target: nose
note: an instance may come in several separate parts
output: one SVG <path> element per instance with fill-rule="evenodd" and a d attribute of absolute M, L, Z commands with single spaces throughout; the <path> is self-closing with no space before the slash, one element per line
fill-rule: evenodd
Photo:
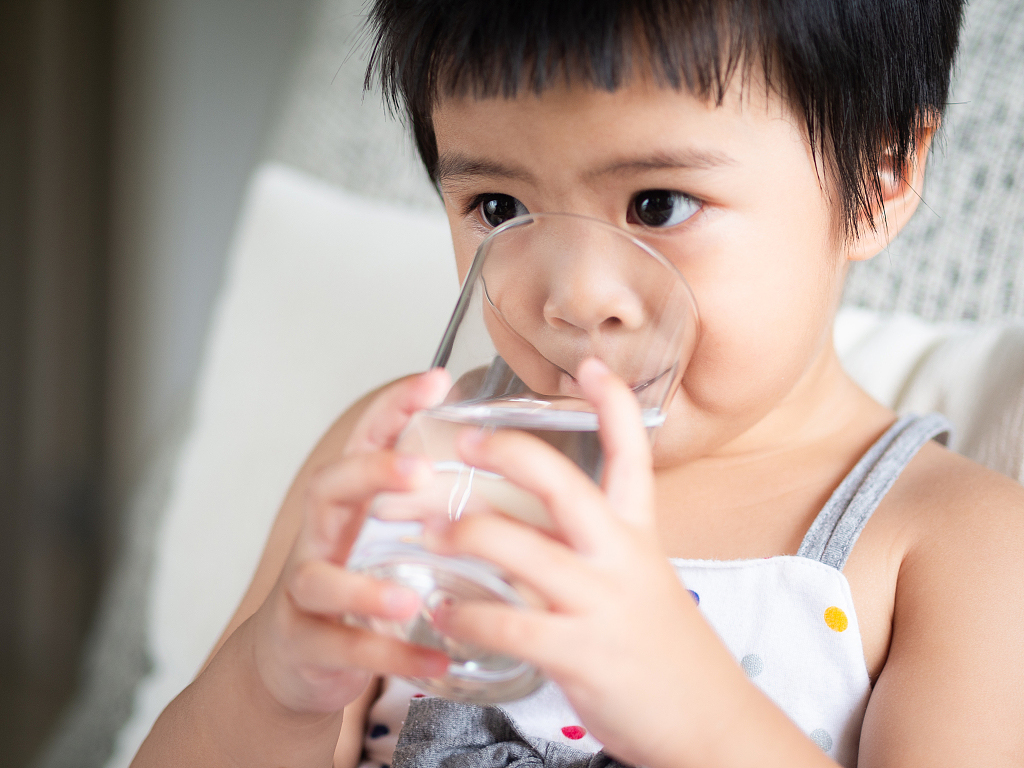
<path fill-rule="evenodd" d="M 600 235 L 575 239 L 554 254 L 549 254 L 554 263 L 548 264 L 549 285 L 543 307 L 544 320 L 552 327 L 558 329 L 576 328 L 590 334 L 640 330 L 645 325 L 646 313 L 644 303 L 638 293 L 630 268 L 637 260 L 637 254 L 630 252 L 624 253 L 624 247 L 614 238 Z"/>
<path fill-rule="evenodd" d="M 623 285 L 586 274 L 582 280 L 560 280 L 552 289 L 544 305 L 543 311 L 546 322 L 554 328 L 575 327 L 590 334 L 620 330 L 639 330 L 644 324 L 644 312 L 641 304 L 634 293 Z"/>

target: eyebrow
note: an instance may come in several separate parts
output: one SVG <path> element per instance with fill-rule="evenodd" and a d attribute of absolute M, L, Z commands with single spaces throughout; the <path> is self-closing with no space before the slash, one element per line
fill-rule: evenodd
<path fill-rule="evenodd" d="M 645 171 L 671 169 L 706 170 L 720 166 L 734 164 L 735 160 L 726 154 L 710 150 L 685 149 L 681 151 L 667 152 L 659 151 L 648 155 L 624 158 L 610 163 L 595 170 L 588 172 L 586 176 L 594 178 L 602 176 L 624 174 Z"/>
<path fill-rule="evenodd" d="M 491 160 L 474 158 L 469 157 L 460 153 L 445 153 L 438 158 L 437 175 L 438 181 L 456 181 L 468 178 L 483 176 L 533 182 L 533 175 L 524 168 L 508 165 Z"/>
<path fill-rule="evenodd" d="M 676 169 L 704 170 L 735 163 L 733 159 L 724 153 L 707 150 L 688 149 L 673 152 L 658 151 L 648 155 L 620 159 L 586 173 L 584 177 L 591 178 L 653 170 Z M 438 181 L 456 181 L 482 176 L 532 182 L 535 177 L 525 168 L 486 159 L 469 157 L 460 153 L 445 153 L 438 158 L 437 175 Z"/>

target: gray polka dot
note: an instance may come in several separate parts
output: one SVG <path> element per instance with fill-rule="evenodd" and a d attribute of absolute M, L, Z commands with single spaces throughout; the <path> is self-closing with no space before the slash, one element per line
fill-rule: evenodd
<path fill-rule="evenodd" d="M 823 729 L 818 728 L 809 734 L 809 738 L 825 752 L 829 752 L 833 746 L 833 740 L 830 734 Z"/>
<path fill-rule="evenodd" d="M 763 672 L 764 668 L 764 662 L 762 658 L 755 654 L 748 654 L 742 658 L 741 665 L 748 678 L 755 678 Z"/>

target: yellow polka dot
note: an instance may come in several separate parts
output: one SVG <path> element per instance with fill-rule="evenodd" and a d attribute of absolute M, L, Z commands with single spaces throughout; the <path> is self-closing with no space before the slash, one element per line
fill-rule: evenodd
<path fill-rule="evenodd" d="M 824 615 L 825 622 L 829 628 L 837 632 L 842 632 L 846 630 L 849 624 L 847 616 L 843 610 L 835 606 L 831 606 L 825 610 Z"/>

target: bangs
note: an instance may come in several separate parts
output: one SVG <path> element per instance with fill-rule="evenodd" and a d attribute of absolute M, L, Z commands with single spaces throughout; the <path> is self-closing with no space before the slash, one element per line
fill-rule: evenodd
<path fill-rule="evenodd" d="M 865 221 L 873 226 L 883 196 L 879 173 L 891 169 L 904 178 L 922 130 L 936 127 L 944 109 L 962 16 L 961 0 L 600 0 L 516 0 L 499 3 L 470 0 L 374 0 L 367 23 L 373 47 L 365 81 L 367 89 L 379 82 L 387 106 L 407 119 L 430 177 L 436 184 L 437 150 L 430 116 L 439 97 L 511 98 L 526 91 L 538 94 L 555 85 L 587 86 L 614 92 L 640 74 L 676 91 L 685 87 L 697 97 L 720 104 L 735 76 L 746 87 L 754 73 L 765 88 L 779 94 L 802 122 L 840 229 L 854 236 Z"/>
<path fill-rule="evenodd" d="M 526 90 L 538 95 L 553 84 L 588 86 L 613 91 L 628 83 L 638 67 L 662 85 L 676 89 L 687 88 L 694 94 L 720 102 L 733 75 L 742 63 L 748 68 L 766 48 L 748 2 L 656 0 L 652 2 L 597 2 L 520 0 L 498 11 L 492 4 L 461 0 L 446 3 L 399 3 L 375 7 L 369 25 L 376 31 L 366 85 L 380 82 L 387 105 L 394 111 L 429 112 L 438 97 L 471 95 L 477 98 L 511 98 Z"/>

